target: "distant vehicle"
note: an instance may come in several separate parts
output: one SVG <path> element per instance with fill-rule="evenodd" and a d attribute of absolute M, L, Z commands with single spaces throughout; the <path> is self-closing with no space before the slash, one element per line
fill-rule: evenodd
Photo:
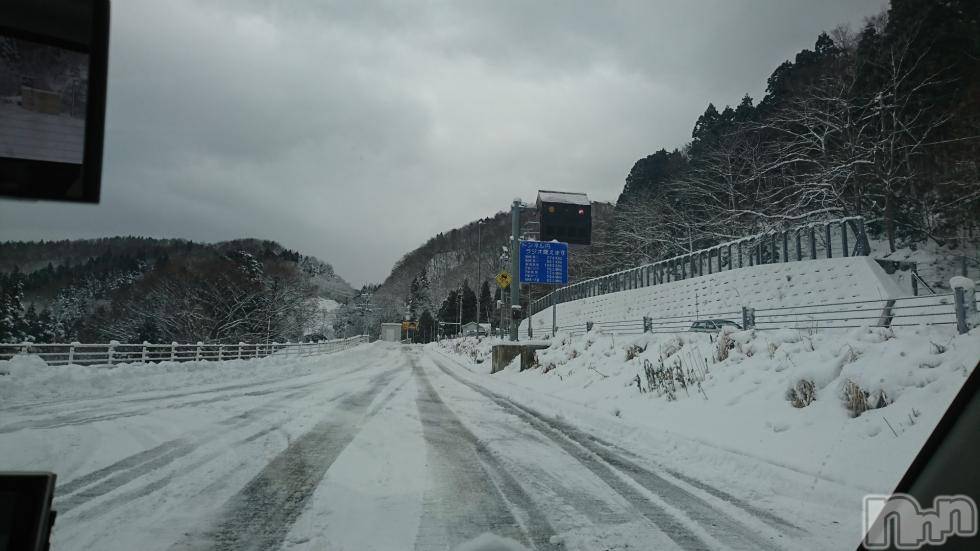
<path fill-rule="evenodd" d="M 701 320 L 693 322 L 689 331 L 696 332 L 715 332 L 719 331 L 724 327 L 733 327 L 740 330 L 743 328 L 739 324 L 731 320 L 719 319 L 713 319 L 709 320 Z"/>

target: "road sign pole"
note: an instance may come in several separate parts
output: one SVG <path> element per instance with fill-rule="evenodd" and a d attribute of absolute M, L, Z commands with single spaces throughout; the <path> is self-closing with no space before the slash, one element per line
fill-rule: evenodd
<path fill-rule="evenodd" d="M 520 305 L 519 288 L 520 288 L 519 267 L 519 241 L 521 200 L 517 197 L 513 202 L 511 207 L 512 229 L 510 257 L 511 263 L 511 270 L 514 280 L 511 284 L 511 310 L 510 340 L 513 341 L 518 341 L 518 323 L 514 316 L 513 308 Z"/>
<path fill-rule="evenodd" d="M 529 305 L 527 317 L 529 323 L 528 328 L 528 337 L 533 339 L 533 319 L 531 311 L 531 305 L 533 301 L 533 297 L 532 294 L 533 288 L 530 283 L 528 286 L 528 305 Z"/>

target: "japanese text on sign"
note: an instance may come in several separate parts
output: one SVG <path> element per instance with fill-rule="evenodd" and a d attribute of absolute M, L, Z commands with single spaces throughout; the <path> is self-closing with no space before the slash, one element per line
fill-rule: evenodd
<path fill-rule="evenodd" d="M 558 242 L 527 241 L 520 241 L 520 282 L 525 283 L 550 284 L 567 284 L 568 276 L 568 244 Z"/>

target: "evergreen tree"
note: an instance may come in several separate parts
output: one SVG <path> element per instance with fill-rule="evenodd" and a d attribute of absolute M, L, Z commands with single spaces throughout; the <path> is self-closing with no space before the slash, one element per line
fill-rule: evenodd
<path fill-rule="evenodd" d="M 418 277 L 414 277 L 410 286 L 409 295 L 407 299 L 407 307 L 409 318 L 412 320 L 417 320 L 423 306 L 420 299 L 420 286 Z"/>
<path fill-rule="evenodd" d="M 443 302 L 438 312 L 438 318 L 441 322 L 454 324 L 458 322 L 459 295 L 455 289 L 450 291 L 447 297 Z M 459 329 L 459 325 L 445 325 L 443 331 L 447 334 L 456 334 Z"/>
<path fill-rule="evenodd" d="M 435 340 L 436 332 L 436 322 L 427 308 L 422 313 L 419 318 L 418 329 L 416 336 L 416 342 L 427 343 Z"/>
<path fill-rule="evenodd" d="M 26 336 L 27 327 L 24 320 L 23 297 L 24 277 L 16 266 L 11 274 L 0 274 L 0 342 L 22 342 Z"/>
<path fill-rule="evenodd" d="M 482 319 L 476 321 L 483 323 L 492 318 L 493 306 L 493 300 L 488 282 L 484 280 L 481 286 L 479 301 L 480 301 L 480 316 Z"/>
<path fill-rule="evenodd" d="M 468 280 L 464 280 L 462 287 L 462 323 L 466 323 L 476 321 L 476 305 L 477 297 L 475 292 L 470 288 Z"/>

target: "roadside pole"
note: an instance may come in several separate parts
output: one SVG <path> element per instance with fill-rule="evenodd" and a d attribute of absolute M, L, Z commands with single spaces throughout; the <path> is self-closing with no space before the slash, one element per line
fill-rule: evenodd
<path fill-rule="evenodd" d="M 533 299 L 532 293 L 533 289 L 531 284 L 528 284 L 528 310 L 527 319 L 529 323 L 528 328 L 528 337 L 533 339 L 533 322 L 531 306 Z"/>
<path fill-rule="evenodd" d="M 477 259 L 478 267 L 477 280 L 475 284 L 477 296 L 476 309 L 476 317 L 478 332 L 481 324 L 481 309 L 480 305 L 482 297 L 482 233 L 482 220 L 477 222 L 478 228 L 478 250 Z"/>
<path fill-rule="evenodd" d="M 506 314 L 507 310 L 506 306 L 509 301 L 504 298 L 506 293 L 504 289 L 501 289 L 500 308 L 500 321 L 498 329 L 499 338 L 503 338 L 506 325 Z"/>
<path fill-rule="evenodd" d="M 511 206 L 512 225 L 511 248 L 510 252 L 511 270 L 513 280 L 511 284 L 511 306 L 509 314 L 511 316 L 510 337 L 510 341 L 518 341 L 518 317 L 514 315 L 515 306 L 519 308 L 520 302 L 519 291 L 520 287 L 519 264 L 519 244 L 520 216 L 521 202 L 520 198 L 515 198 Z"/>
<path fill-rule="evenodd" d="M 503 339 L 506 325 L 505 324 L 505 314 L 509 308 L 505 308 L 505 306 L 508 301 L 506 298 L 508 289 L 504 288 L 498 281 L 499 298 L 495 304 L 499 309 L 499 321 L 497 334 L 498 338 Z M 507 268 L 507 262 L 509 257 L 505 251 L 498 259 L 499 263 L 499 272 L 504 272 Z"/>

